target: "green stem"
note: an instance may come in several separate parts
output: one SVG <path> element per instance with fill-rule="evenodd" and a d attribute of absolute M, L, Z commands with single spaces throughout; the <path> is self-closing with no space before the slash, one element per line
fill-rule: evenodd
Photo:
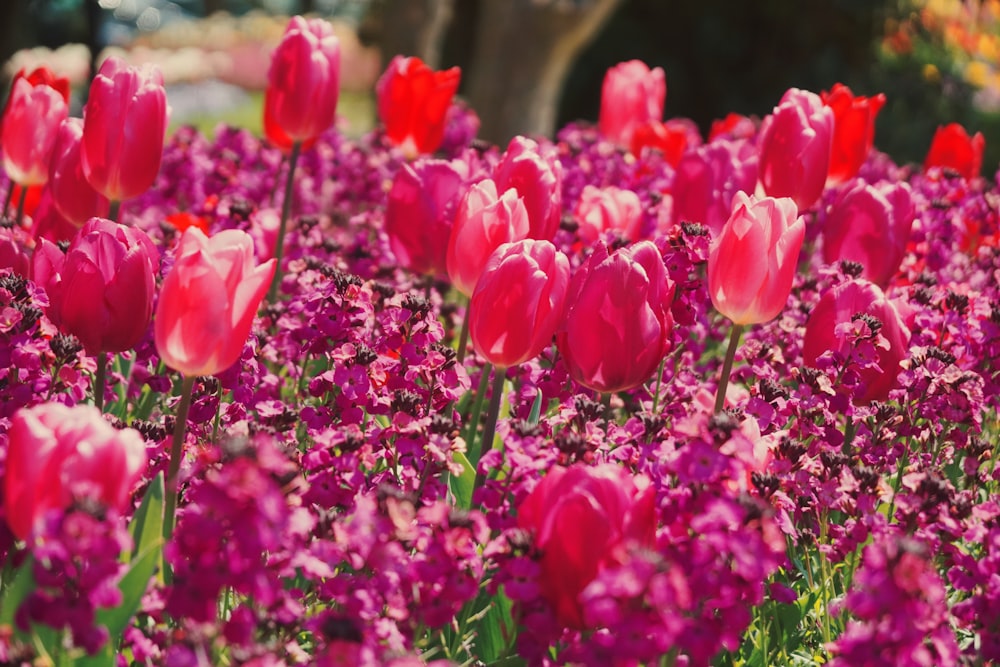
<path fill-rule="evenodd" d="M 734 324 L 731 333 L 729 344 L 723 366 L 719 384 L 717 390 L 717 394 L 714 409 L 715 412 L 719 412 L 724 408 L 726 394 L 737 348 L 744 328 L 743 324 Z"/>
<path fill-rule="evenodd" d="M 851 445 L 856 434 L 857 428 L 856 422 L 852 416 L 847 416 L 847 420 L 845 425 L 844 440 L 842 448 L 842 452 L 846 455 L 849 454 Z"/>
<path fill-rule="evenodd" d="M 470 456 L 470 460 L 475 466 L 478 461 L 479 456 L 475 453 L 474 446 L 480 417 L 492 368 L 491 364 L 487 363 L 483 367 L 481 376 L 471 411 L 466 440 L 467 450 Z"/>
<path fill-rule="evenodd" d="M 107 365 L 107 354 L 103 352 L 99 352 L 96 357 L 97 366 L 93 391 L 94 404 L 99 411 L 103 412 L 104 402 L 104 398 L 106 387 Z"/>
<path fill-rule="evenodd" d="M 468 299 L 466 299 L 466 307 L 459 339 L 456 360 L 459 365 L 463 364 L 466 356 L 466 352 L 468 344 L 470 313 Z"/>
<path fill-rule="evenodd" d="M 121 204 L 121 200 L 112 200 L 110 203 L 108 219 L 116 222 L 120 222 Z"/>
<path fill-rule="evenodd" d="M 666 360 L 666 354 L 661 360 L 658 368 L 654 393 L 653 398 L 651 413 L 654 417 L 658 414 L 658 411 L 663 372 Z"/>
<path fill-rule="evenodd" d="M 275 303 L 282 278 L 282 263 L 285 237 L 288 220 L 290 216 L 293 192 L 294 176 L 301 147 L 301 142 L 294 142 L 289 158 L 289 164 L 282 205 L 281 215 L 275 250 L 276 266 L 274 276 L 267 299 L 268 303 Z"/>
<path fill-rule="evenodd" d="M 489 407 L 481 442 L 479 460 L 481 462 L 482 457 L 489 452 L 493 445 L 496 427 L 506 379 L 506 368 L 495 368 Z M 477 462 L 477 473 L 473 493 L 484 484 L 486 476 Z"/>
<path fill-rule="evenodd" d="M 220 380 L 218 385 L 217 398 L 217 408 L 213 424 L 212 439 L 211 437 L 212 442 L 217 442 L 220 424 L 221 414 L 221 408 L 223 393 L 224 389 Z"/>
<path fill-rule="evenodd" d="M 11 203 L 15 184 L 13 181 L 10 181 L 8 185 L 7 193 L 5 197 L 4 202 L 2 213 L 0 213 L 0 217 L 6 217 L 7 211 Z"/>
<path fill-rule="evenodd" d="M 24 209 L 28 187 L 22 186 L 17 208 L 16 219 L 16 224 L 19 228 L 21 226 L 23 219 Z"/>
<path fill-rule="evenodd" d="M 164 539 L 168 542 L 172 535 L 177 504 L 179 468 L 183 454 L 183 447 L 186 431 L 186 425 L 189 409 L 191 404 L 195 377 L 182 376 L 181 400 L 177 411 L 167 478 L 166 479 L 166 493 L 163 530 Z"/>

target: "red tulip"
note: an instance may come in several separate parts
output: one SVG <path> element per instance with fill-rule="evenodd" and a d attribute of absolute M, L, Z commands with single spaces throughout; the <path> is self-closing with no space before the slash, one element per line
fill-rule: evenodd
<path fill-rule="evenodd" d="M 659 67 L 652 69 L 638 59 L 617 64 L 606 72 L 603 82 L 598 128 L 601 134 L 623 148 L 631 148 L 634 133 L 638 127 L 662 119 L 666 92 L 665 72 Z"/>
<path fill-rule="evenodd" d="M 32 85 L 27 77 L 14 81 L 6 107 L 0 139 L 4 169 L 11 180 L 22 186 L 33 186 L 45 184 L 49 177 L 49 164 L 57 138 L 59 126 L 68 115 L 68 105 L 61 93 L 45 84 Z"/>
<path fill-rule="evenodd" d="M 877 364 L 859 370 L 858 389 L 853 399 L 855 404 L 864 405 L 876 400 L 885 400 L 896 385 L 903 360 L 907 358 L 910 333 L 895 305 L 887 299 L 879 287 L 865 280 L 854 280 L 836 286 L 825 293 L 815 305 L 807 323 L 803 343 L 803 360 L 806 365 L 815 366 L 817 359 L 828 350 L 847 355 L 855 338 L 856 327 L 862 323 L 853 324 L 859 314 L 875 318 L 878 322 L 876 332 L 879 341 L 872 345 L 872 350 L 877 356 Z M 871 331 L 870 322 L 865 327 Z"/>
<path fill-rule="evenodd" d="M 189 227 L 181 238 L 173 267 L 163 282 L 157 306 L 154 327 L 156 347 L 161 358 L 168 366 L 188 376 L 210 375 L 226 370 L 238 360 L 249 335 L 255 314 L 274 275 L 275 260 L 270 260 L 259 266 L 254 266 L 254 242 L 247 233 L 239 230 L 226 230 L 208 238 L 196 227 Z"/>
<path fill-rule="evenodd" d="M 159 254 L 151 240 L 139 229 L 125 226 L 100 218 L 93 218 L 84 225 L 71 243 L 64 259 L 49 251 L 44 254 L 49 265 L 43 282 L 40 270 L 36 269 L 34 278 L 44 286 L 50 300 L 49 317 L 63 330 L 76 336 L 88 353 L 119 352 L 133 348 L 145 334 L 151 316 L 156 274 L 159 264 Z M 41 245 L 51 245 L 46 240 Z"/>
<path fill-rule="evenodd" d="M 936 131 L 930 148 L 924 162 L 924 170 L 926 171 L 933 167 L 945 167 L 953 169 L 967 179 L 977 178 L 980 174 L 985 144 L 985 140 L 982 133 L 978 132 L 970 138 L 965 128 L 955 122 L 944 126 L 939 126 Z"/>
<path fill-rule="evenodd" d="M 68 118 L 60 126 L 49 169 L 49 190 L 55 207 L 63 217 L 78 227 L 83 225 L 89 218 L 107 216 L 110 209 L 110 201 L 92 187 L 84 175 L 81 160 L 81 144 L 83 132 L 83 119 Z"/>
<path fill-rule="evenodd" d="M 709 137 L 709 142 L 713 142 L 717 139 L 729 139 L 733 140 L 744 139 L 750 139 L 754 137 L 757 131 L 756 123 L 749 117 L 739 114 L 731 112 L 725 118 L 713 121 L 710 128 Z"/>
<path fill-rule="evenodd" d="M 769 321 L 781 312 L 789 296 L 806 227 L 791 198 L 760 198 L 740 192 L 734 198 L 732 214 L 719 235 L 710 244 L 707 270 L 710 297 L 716 309 L 736 324 L 751 324 Z"/>
<path fill-rule="evenodd" d="M 553 149 L 543 149 L 536 141 L 517 135 L 510 142 L 495 169 L 493 177 L 499 193 L 514 188 L 523 199 L 530 225 L 529 238 L 551 241 L 558 229 L 562 213 L 561 187 L 562 183 L 562 167 Z"/>
<path fill-rule="evenodd" d="M 446 116 L 458 87 L 461 76 L 460 68 L 455 67 L 442 71 L 434 71 L 418 58 L 395 56 L 376 84 L 376 91 L 378 115 L 385 128 L 385 135 L 393 144 L 400 146 L 405 155 L 410 158 L 435 151 L 441 144 L 444 136 Z"/>
<path fill-rule="evenodd" d="M 131 492 L 145 469 L 147 457 L 145 443 L 141 435 L 133 429 L 117 430 L 105 421 L 97 409 L 88 405 L 66 406 L 54 403 L 47 403 L 17 411 L 12 417 L 9 431 L 4 488 L 4 511 L 12 532 L 20 539 L 28 539 L 33 529 L 49 510 L 63 510 L 77 500 L 97 501 L 105 507 L 120 511 L 125 508 Z"/>
<path fill-rule="evenodd" d="M 557 346 L 564 357 L 571 377 L 579 383 L 598 392 L 614 392 L 627 390 L 639 385 L 649 378 L 669 348 L 669 334 L 674 324 L 670 310 L 675 287 L 667 277 L 662 257 L 654 244 L 644 241 L 627 248 L 619 249 L 609 256 L 606 246 L 599 244 L 594 252 L 575 273 L 570 286 L 565 320 L 557 336 Z"/>
<path fill-rule="evenodd" d="M 597 241 L 607 230 L 616 229 L 626 240 L 637 241 L 640 235 L 643 221 L 642 204 L 637 194 L 633 191 L 610 186 L 603 188 L 598 188 L 592 185 L 585 185 L 575 211 L 574 217 L 579 226 L 579 237 L 591 243 Z"/>
<path fill-rule="evenodd" d="M 43 186 L 37 202 L 37 206 L 32 214 L 32 223 L 30 229 L 30 236 L 37 241 L 41 239 L 45 239 L 53 243 L 68 242 L 72 241 L 79 231 L 81 226 L 74 224 L 62 215 L 54 204 L 50 186 Z M 26 205 L 25 210 L 29 210 Z"/>
<path fill-rule="evenodd" d="M 456 211 L 465 192 L 469 171 L 468 164 L 462 160 L 451 161 L 427 159 L 406 164 L 397 172 L 389 192 L 385 213 L 385 228 L 393 253 L 401 265 L 416 273 L 441 277 L 447 273 L 447 253 Z"/>
<path fill-rule="evenodd" d="M 514 366 L 535 357 L 549 344 L 563 316 L 570 275 L 569 259 L 550 242 L 528 239 L 500 246 L 491 256 L 477 284 L 470 303 L 470 335 L 475 349 L 493 365 L 502 368 Z"/>
<path fill-rule="evenodd" d="M 676 167 L 672 192 L 673 197 L 672 218 L 675 223 L 687 221 L 700 222 L 711 230 L 713 237 L 719 235 L 732 210 L 733 198 L 738 191 L 752 192 L 758 177 L 758 154 L 753 144 L 747 141 L 731 141 L 727 139 L 717 139 L 685 154 Z"/>
<path fill-rule="evenodd" d="M 451 231 L 447 251 L 447 271 L 453 286 L 467 296 L 471 296 L 492 254 L 499 246 L 526 238 L 529 231 L 528 215 L 523 202 L 516 190 L 510 189 L 499 196 L 495 183 L 488 178 L 471 187 L 459 205 Z"/>
<path fill-rule="evenodd" d="M 289 148 L 292 143 L 302 143 L 312 141 L 333 125 L 339 96 L 340 76 L 340 43 L 329 22 L 318 18 L 310 19 L 295 15 L 289 22 L 281 41 L 273 53 L 268 74 L 268 84 L 265 91 L 264 116 L 268 139 L 280 147 Z"/>
<path fill-rule="evenodd" d="M 92 83 L 84 115 L 81 160 L 84 175 L 94 189 L 110 200 L 119 202 L 142 194 L 153 184 L 159 169 L 167 123 L 167 108 L 163 77 L 157 66 L 131 67 L 120 58 L 112 56 L 105 60 Z"/>
<path fill-rule="evenodd" d="M 590 467 L 583 464 L 552 468 L 517 509 L 518 527 L 532 532 L 539 553 L 541 570 L 539 581 L 542 596 L 552 608 L 559 623 L 567 627 L 582 629 L 586 627 L 580 596 L 586 587 L 604 570 L 624 563 L 631 549 L 653 548 L 655 543 L 656 517 L 655 493 L 647 478 L 633 476 L 618 465 L 606 464 Z"/>
<path fill-rule="evenodd" d="M 895 274 L 903 260 L 916 214 L 910 188 L 906 183 L 883 182 L 876 186 L 859 179 L 844 187 L 831 205 L 823 229 L 823 259 L 828 263 L 843 260 L 855 261 L 863 266 L 862 276 L 882 287 L 886 286 Z"/>
<path fill-rule="evenodd" d="M 700 132 L 695 124 L 687 119 L 671 119 L 664 122 L 657 120 L 635 127 L 630 145 L 630 151 L 633 155 L 640 156 L 645 148 L 654 148 L 662 153 L 666 162 L 675 167 L 686 152 L 702 144 Z"/>
<path fill-rule="evenodd" d="M 848 87 L 837 82 L 829 92 L 821 92 L 821 98 L 824 104 L 834 111 L 834 124 L 831 157 L 827 181 L 828 186 L 842 183 L 854 177 L 864 163 L 873 146 L 876 116 L 885 103 L 885 95 L 878 94 L 870 98 L 859 96 L 855 97 Z"/>
<path fill-rule="evenodd" d="M 764 194 L 771 197 L 791 197 L 799 210 L 805 210 L 815 203 L 824 189 L 829 169 L 834 119 L 832 109 L 823 105 L 819 96 L 807 91 L 791 89 L 785 93 L 779 105 L 762 123 L 758 139 L 760 155 L 759 178 Z"/>

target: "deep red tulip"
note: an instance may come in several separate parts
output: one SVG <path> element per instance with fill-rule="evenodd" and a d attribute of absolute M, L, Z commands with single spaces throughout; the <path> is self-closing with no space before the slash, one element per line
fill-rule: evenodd
<path fill-rule="evenodd" d="M 985 140 L 981 132 L 977 132 L 974 136 L 970 137 L 964 127 L 957 123 L 952 123 L 947 125 L 938 127 L 933 138 L 931 146 L 924 162 L 924 170 L 926 171 L 933 167 L 945 167 L 953 169 L 967 179 L 972 179 L 980 175 L 985 144 Z"/>
<path fill-rule="evenodd" d="M 713 121 L 710 128 L 708 141 L 712 142 L 718 139 L 728 139 L 732 140 L 745 139 L 752 139 L 756 134 L 757 130 L 757 126 L 752 118 L 737 113 L 731 112 L 725 118 Z"/>
<path fill-rule="evenodd" d="M 434 71 L 418 58 L 395 56 L 376 84 L 376 91 L 378 115 L 384 125 L 386 137 L 410 158 L 433 152 L 441 145 L 444 136 L 446 117 L 459 84 L 461 76 L 460 68 L 455 67 L 442 71 Z"/>
<path fill-rule="evenodd" d="M 752 324 L 766 322 L 776 317 L 784 307 L 790 293 L 806 227 L 792 199 L 767 197 L 760 199 L 739 191 L 734 198 L 732 214 L 720 233 L 710 244 L 707 270 L 710 297 L 716 309 L 736 324 Z"/>
<path fill-rule="evenodd" d="M 385 229 L 393 252 L 400 264 L 415 273 L 442 277 L 447 274 L 447 254 L 456 212 L 467 187 L 470 166 L 463 160 L 453 161 L 426 159 L 406 164 L 397 172 L 389 192 L 385 213 Z"/>
<path fill-rule="evenodd" d="M 4 487 L 4 511 L 12 532 L 21 540 L 28 539 L 34 528 L 49 510 L 63 510 L 76 501 L 90 500 L 117 511 L 124 510 L 133 489 L 146 467 L 146 446 L 142 436 L 133 429 L 116 430 L 102 416 L 97 408 L 87 405 L 69 407 L 55 403 L 45 403 L 31 408 L 24 408 L 13 414 L 9 430 Z"/>
<path fill-rule="evenodd" d="M 856 176 L 871 150 L 874 142 L 875 122 L 876 116 L 885 103 L 886 99 L 884 94 L 878 94 L 870 98 L 859 96 L 855 97 L 850 89 L 842 84 L 836 83 L 830 91 L 821 93 L 821 100 L 834 112 L 834 124 L 830 163 L 827 181 L 828 186 L 840 184 Z"/>
<path fill-rule="evenodd" d="M 618 392 L 638 386 L 650 377 L 669 348 L 669 335 L 674 323 L 670 310 L 675 288 L 667 276 L 662 257 L 654 244 L 647 240 L 609 254 L 603 242 L 575 272 L 570 286 L 565 319 L 557 337 L 557 346 L 564 357 L 571 377 L 579 383 L 598 392 Z"/>
<path fill-rule="evenodd" d="M 88 353 L 119 352 L 133 348 L 146 332 L 151 316 L 156 274 L 159 264 L 159 252 L 145 233 L 135 227 L 126 227 L 102 218 L 93 218 L 80 229 L 61 262 L 52 252 L 47 256 L 56 258 L 49 269 L 50 273 L 42 283 L 37 268 L 35 277 L 44 287 L 50 298 L 49 317 L 64 331 L 76 336 Z"/>
<path fill-rule="evenodd" d="M 637 241 L 642 230 L 643 210 L 641 201 L 635 192 L 613 186 L 602 188 L 587 184 L 584 188 L 574 214 L 574 218 L 579 225 L 578 234 L 585 241 L 593 243 L 603 236 L 606 231 L 615 229 L 628 241 Z"/>
<path fill-rule="evenodd" d="M 105 60 L 92 83 L 84 115 L 81 161 L 86 178 L 93 188 L 110 200 L 119 202 L 143 194 L 153 183 L 159 170 L 167 124 L 167 107 L 163 76 L 156 66 L 147 64 L 140 68 L 127 65 L 122 59 L 112 56 Z"/>
<path fill-rule="evenodd" d="M 226 370 L 239 359 L 250 332 L 254 317 L 274 275 L 275 259 L 255 267 L 253 238 L 241 230 L 225 230 L 208 238 L 196 227 L 189 227 L 181 238 L 173 267 L 164 280 L 157 304 L 154 327 L 156 347 L 161 358 L 168 366 L 189 377 L 214 374 Z"/>
<path fill-rule="evenodd" d="M 485 179 L 471 188 L 461 201 L 456 214 L 447 249 L 447 271 L 453 286 L 467 296 L 471 296 L 490 257 L 499 246 L 526 238 L 529 231 L 529 218 L 523 202 L 514 188 L 499 195 L 495 184 L 491 179 Z"/>
<path fill-rule="evenodd" d="M 27 77 L 15 81 L 11 90 L 4 116 L 1 135 L 3 166 L 9 178 L 22 186 L 35 186 L 45 184 L 49 177 L 49 164 L 55 145 L 60 124 L 68 117 L 68 105 L 61 93 L 46 84 L 32 85 Z"/>
<path fill-rule="evenodd" d="M 490 257 L 471 298 L 469 327 L 471 339 L 476 350 L 493 365 L 502 368 L 514 366 L 535 357 L 549 344 L 563 316 L 570 275 L 569 259 L 549 241 L 528 239 L 500 246 Z"/>
<path fill-rule="evenodd" d="M 858 179 L 843 188 L 831 205 L 823 229 L 823 259 L 828 263 L 843 260 L 855 261 L 863 266 L 862 276 L 884 288 L 896 273 L 904 257 L 916 213 L 910 189 L 906 183 L 885 181 L 877 185 L 872 185 Z"/>
<path fill-rule="evenodd" d="M 767 197 L 791 197 L 800 211 L 807 209 L 816 202 L 824 189 L 830 164 L 834 120 L 833 111 L 824 105 L 817 94 L 797 89 L 790 89 L 783 96 L 779 105 L 762 123 L 758 139 L 760 155 L 759 170 L 759 183 Z"/>
<path fill-rule="evenodd" d="M 49 169 L 49 190 L 54 206 L 64 218 L 79 227 L 92 217 L 106 217 L 110 209 L 110 201 L 92 187 L 84 175 L 81 160 L 81 144 L 83 132 L 83 119 L 67 118 L 60 126 Z"/>
<path fill-rule="evenodd" d="M 341 51 L 340 43 L 328 21 L 318 18 L 306 19 L 300 15 L 290 19 L 281 41 L 273 53 L 268 74 L 268 84 L 265 91 L 264 116 L 267 137 L 278 146 L 287 149 L 294 143 L 310 142 L 333 125 L 339 96 Z"/>
<path fill-rule="evenodd" d="M 650 69 L 646 64 L 638 60 L 631 60 L 617 65 L 609 69 L 604 76 L 598 126 L 600 133 L 613 142 L 624 148 L 631 148 L 634 133 L 638 127 L 662 119 L 666 92 L 665 74 L 661 68 Z"/>
<path fill-rule="evenodd" d="M 604 570 L 624 563 L 631 549 L 652 548 L 655 542 L 656 520 L 655 492 L 646 477 L 636 477 L 614 463 L 591 466 L 576 464 L 568 468 L 558 467 L 552 468 L 517 509 L 517 527 L 531 532 L 540 555 L 539 583 L 542 596 L 552 608 L 558 622 L 567 627 L 582 629 L 586 626 L 580 596 L 586 587 Z"/>
<path fill-rule="evenodd" d="M 758 153 L 753 144 L 746 140 L 732 141 L 725 139 L 717 139 L 685 154 L 676 167 L 672 192 L 673 197 L 672 218 L 675 224 L 688 221 L 702 223 L 711 230 L 713 237 L 720 234 L 723 226 L 731 214 L 733 198 L 738 191 L 752 192 L 758 179 Z"/>
<path fill-rule="evenodd" d="M 660 151 L 668 164 L 675 166 L 686 152 L 701 145 L 702 141 L 700 133 L 696 125 L 690 120 L 677 118 L 662 122 L 657 120 L 636 127 L 630 144 L 630 151 L 633 155 L 640 156 L 644 148 L 653 148 Z"/>
<path fill-rule="evenodd" d="M 859 370 L 858 389 L 853 398 L 854 404 L 863 405 L 876 400 L 885 400 L 896 385 L 903 360 L 907 358 L 910 333 L 898 310 L 877 285 L 861 279 L 839 284 L 827 291 L 814 306 L 807 323 L 803 343 L 803 359 L 806 365 L 815 366 L 817 359 L 828 350 L 847 355 L 856 339 L 857 326 L 877 334 L 878 342 L 870 342 L 872 352 L 877 356 L 877 364 Z M 877 331 L 873 331 L 870 321 L 864 323 L 856 321 L 858 314 L 875 318 Z"/>
<path fill-rule="evenodd" d="M 551 241 L 558 229 L 562 213 L 561 185 L 562 181 L 562 166 L 552 149 L 544 149 L 535 141 L 522 136 L 515 136 L 495 168 L 493 178 L 500 194 L 513 187 L 523 199 L 530 223 L 529 238 Z"/>

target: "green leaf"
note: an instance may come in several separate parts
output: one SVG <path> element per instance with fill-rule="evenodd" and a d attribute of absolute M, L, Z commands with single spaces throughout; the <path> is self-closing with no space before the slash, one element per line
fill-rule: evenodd
<path fill-rule="evenodd" d="M 494 595 L 486 612 L 477 621 L 475 627 L 477 638 L 477 651 L 481 659 L 488 664 L 492 664 L 504 657 L 510 640 L 514 632 L 514 623 L 512 613 L 512 602 L 501 590 Z"/>
<path fill-rule="evenodd" d="M 457 476 L 452 474 L 449 479 L 449 483 L 452 492 L 456 499 L 456 504 L 458 508 L 467 509 L 471 507 L 472 497 L 475 481 L 476 471 L 464 453 L 460 452 L 454 452 L 453 457 L 456 462 L 462 465 L 463 469 L 462 474 Z"/>
<path fill-rule="evenodd" d="M 163 540 L 162 536 L 157 536 L 152 544 L 133 561 L 128 571 L 118 584 L 123 596 L 121 604 L 111 609 L 101 609 L 96 612 L 97 622 L 107 628 L 115 645 L 131 619 L 138 610 L 142 599 L 155 572 L 162 552 Z"/>
<path fill-rule="evenodd" d="M 129 530 L 134 545 L 132 558 L 133 562 L 139 554 L 145 551 L 158 539 L 162 537 L 164 493 L 164 480 L 163 475 L 161 471 L 150 484 L 144 497 L 132 520 L 129 525 Z"/>
<path fill-rule="evenodd" d="M 540 389 L 537 389 L 535 398 L 527 421 L 532 425 L 537 425 L 539 421 L 542 401 L 542 393 Z"/>
<path fill-rule="evenodd" d="M 115 667 L 116 663 L 116 652 L 113 647 L 115 643 L 113 636 L 98 653 L 92 656 L 84 655 L 76 659 L 73 663 L 75 667 Z"/>
<path fill-rule="evenodd" d="M 14 626 L 14 620 L 16 612 L 21 602 L 35 587 L 35 582 L 33 576 L 33 558 L 29 555 L 18 569 L 7 586 L 0 603 L 0 626 Z"/>

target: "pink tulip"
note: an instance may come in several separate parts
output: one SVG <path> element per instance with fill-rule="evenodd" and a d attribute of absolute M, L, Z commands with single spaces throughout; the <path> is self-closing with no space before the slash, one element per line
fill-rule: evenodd
<path fill-rule="evenodd" d="M 822 103 L 821 97 L 813 93 L 793 88 L 787 91 L 771 115 L 764 119 L 757 139 L 760 153 L 759 180 L 764 194 L 771 197 L 791 197 L 799 210 L 805 210 L 816 202 L 824 189 L 829 169 L 834 125 L 833 111 Z"/>
<path fill-rule="evenodd" d="M 630 60 L 609 69 L 604 76 L 598 125 L 599 132 L 613 142 L 626 149 L 631 148 L 634 131 L 639 127 L 662 119 L 666 93 L 665 71 L 658 67 L 651 70 L 646 64 L 638 60 Z"/>
<path fill-rule="evenodd" d="M 552 468 L 517 509 L 517 525 L 531 532 L 540 555 L 539 583 L 542 596 L 552 608 L 558 622 L 567 627 L 582 629 L 586 627 L 580 596 L 586 587 L 604 570 L 624 563 L 631 549 L 653 548 L 655 542 L 656 522 L 655 492 L 646 477 L 635 477 L 616 464 L 604 464 L 590 467 L 583 464 Z"/>
<path fill-rule="evenodd" d="M 443 71 L 434 71 L 418 58 L 395 56 L 376 84 L 376 91 L 378 115 L 384 125 L 386 137 L 394 144 L 401 147 L 404 154 L 411 159 L 421 154 L 431 153 L 438 149 L 444 138 L 447 115 L 460 82 L 461 72 L 457 66 Z"/>
<path fill-rule="evenodd" d="M 606 231 L 613 229 L 617 231 L 627 240 L 635 241 L 639 238 L 643 221 L 643 208 L 638 195 L 633 191 L 610 186 L 601 189 L 589 184 L 584 187 L 576 208 L 574 217 L 579 225 L 579 236 L 585 241 L 593 243 L 603 236 Z"/>
<path fill-rule="evenodd" d="M 20 539 L 28 539 L 33 529 L 49 510 L 63 510 L 77 500 L 97 501 L 108 508 L 120 511 L 125 508 L 131 492 L 145 469 L 147 457 L 145 443 L 141 435 L 133 429 L 117 430 L 105 421 L 97 409 L 88 405 L 66 406 L 54 403 L 46 403 L 30 408 L 23 408 L 14 414 L 10 424 L 4 485 L 4 511 L 12 532 Z"/>
<path fill-rule="evenodd" d="M 341 51 L 340 43 L 328 21 L 318 18 L 308 19 L 295 15 L 289 22 L 281 41 L 273 53 L 268 75 L 268 83 L 265 93 L 265 118 L 269 120 L 268 137 L 281 146 L 288 141 L 302 143 L 312 140 L 333 125 L 339 96 Z"/>
<path fill-rule="evenodd" d="M 106 217 L 111 209 L 108 199 L 94 189 L 84 175 L 81 160 L 81 146 L 83 131 L 83 119 L 68 118 L 61 124 L 49 168 L 49 192 L 55 207 L 63 217 L 78 227 L 93 217 Z"/>
<path fill-rule="evenodd" d="M 62 76 L 58 76 L 43 65 L 30 71 L 26 68 L 22 68 L 16 72 L 11 82 L 11 93 L 19 80 L 25 80 L 32 86 L 46 86 L 56 91 L 69 106 L 71 88 L 69 78 Z M 7 97 L 3 110 L 0 114 L 0 132 L 2 132 L 2 125 L 11 105 L 12 99 L 12 94 Z"/>
<path fill-rule="evenodd" d="M 736 324 L 751 324 L 769 321 L 781 312 L 789 296 L 805 232 L 805 226 L 792 199 L 767 197 L 760 199 L 739 191 L 734 198 L 732 214 L 719 235 L 710 244 L 707 272 L 710 297 L 716 309 Z"/>
<path fill-rule="evenodd" d="M 428 159 L 406 164 L 397 172 L 389 192 L 385 215 L 385 228 L 393 253 L 401 265 L 418 274 L 427 274 L 442 278 L 447 272 L 447 253 L 456 211 L 466 188 L 470 166 L 463 160 L 446 161 Z"/>
<path fill-rule="evenodd" d="M 17 226 L 8 228 L 0 226 L 0 270 L 9 269 L 15 274 L 30 278 L 31 272 L 31 261 L 32 255 L 28 247 L 31 240 L 25 230 Z"/>
<path fill-rule="evenodd" d="M 31 237 L 37 241 L 41 239 L 47 239 L 53 243 L 68 242 L 72 241 L 79 231 L 80 227 L 69 220 L 56 208 L 51 192 L 51 181 L 42 191 L 36 208 L 32 215 L 30 231 Z"/>
<path fill-rule="evenodd" d="M 676 167 L 672 191 L 673 197 L 672 217 L 675 224 L 687 221 L 702 223 L 710 229 L 714 238 L 719 235 L 732 210 L 733 198 L 738 191 L 752 192 L 756 183 L 758 175 L 758 153 L 751 142 L 717 139 L 711 143 L 701 146 L 685 154 Z"/>
<path fill-rule="evenodd" d="M 470 335 L 475 349 L 493 365 L 502 368 L 514 366 L 535 357 L 549 344 L 563 316 L 570 276 L 569 259 L 550 242 L 528 239 L 517 242 L 501 245 L 490 257 L 472 296 L 470 306 Z"/>
<path fill-rule="evenodd" d="M 517 135 L 511 141 L 496 167 L 493 176 L 498 193 L 514 188 L 523 199 L 530 225 L 529 238 L 551 241 L 558 229 L 562 212 L 561 186 L 562 178 L 562 167 L 552 149 L 544 150 L 533 140 Z"/>
<path fill-rule="evenodd" d="M 832 109 L 834 114 L 834 128 L 831 153 L 831 159 L 827 182 L 828 186 L 837 185 L 855 177 L 873 148 L 876 116 L 887 100 L 884 94 L 879 94 L 872 97 L 855 96 L 847 86 L 837 82 L 830 91 L 821 93 L 821 98 L 824 104 Z"/>
<path fill-rule="evenodd" d="M 239 230 L 226 230 L 208 238 L 196 227 L 189 227 L 181 238 L 173 267 L 163 282 L 156 311 L 154 330 L 156 346 L 161 359 L 170 367 L 189 377 L 214 374 L 226 370 L 238 360 L 249 335 L 255 314 L 274 275 L 275 259 L 270 260 L 256 267 L 254 261 L 254 242 L 247 233 Z"/>
<path fill-rule="evenodd" d="M 469 190 L 458 207 L 447 248 L 447 268 L 449 277 L 454 287 L 467 296 L 471 296 L 490 257 L 497 248 L 504 244 L 519 241 L 527 237 L 529 230 L 528 215 L 523 202 L 516 190 L 510 189 L 498 196 L 496 185 L 491 179 L 484 179 Z"/>
<path fill-rule="evenodd" d="M 148 64 L 140 68 L 130 66 L 118 57 L 112 56 L 105 60 L 92 83 L 84 115 L 81 160 L 84 175 L 93 188 L 110 200 L 119 202 L 143 194 L 153 183 L 159 170 L 167 124 L 167 107 L 163 76 L 156 66 Z"/>
<path fill-rule="evenodd" d="M 92 218 L 79 230 L 62 262 L 51 250 L 42 254 L 52 263 L 42 283 L 50 299 L 49 316 L 63 331 L 76 335 L 88 353 L 119 352 L 133 348 L 146 332 L 151 315 L 156 273 L 159 265 L 159 252 L 145 233 L 135 227 L 126 227 L 102 218 Z M 35 271 L 36 282 L 43 277 L 40 271 Z"/>
<path fill-rule="evenodd" d="M 877 356 L 877 365 L 861 369 L 859 373 L 858 391 L 853 398 L 854 404 L 863 405 L 876 400 L 885 400 L 896 385 L 903 360 L 907 359 L 910 332 L 896 307 L 875 284 L 859 279 L 837 285 L 823 294 L 813 309 L 807 323 L 803 343 L 803 360 L 806 365 L 815 366 L 817 359 L 828 350 L 846 355 L 850 352 L 855 329 L 852 323 L 858 314 L 874 317 L 880 325 L 877 332 L 878 342 L 873 346 Z"/>
<path fill-rule="evenodd" d="M 823 228 L 823 258 L 828 264 L 840 260 L 856 261 L 864 267 L 861 276 L 884 288 L 896 273 L 904 257 L 911 230 L 916 214 L 910 188 L 906 183 L 884 182 L 873 186 L 859 179 L 844 186 L 831 206 Z"/>
<path fill-rule="evenodd" d="M 49 164 L 56 142 L 59 126 L 68 115 L 68 105 L 61 93 L 46 84 L 32 85 L 27 78 L 16 79 L 11 90 L 3 120 L 3 126 L 1 135 L 3 167 L 11 180 L 23 186 L 33 186 L 45 184 L 49 177 Z"/>
<path fill-rule="evenodd" d="M 571 377 L 579 383 L 598 392 L 616 392 L 633 388 L 648 379 L 669 349 L 669 335 L 674 323 L 670 309 L 674 294 L 674 285 L 667 277 L 662 257 L 654 244 L 647 240 L 609 254 L 602 242 L 574 274 L 569 290 L 565 320 L 557 335 L 557 346 L 564 357 Z"/>

